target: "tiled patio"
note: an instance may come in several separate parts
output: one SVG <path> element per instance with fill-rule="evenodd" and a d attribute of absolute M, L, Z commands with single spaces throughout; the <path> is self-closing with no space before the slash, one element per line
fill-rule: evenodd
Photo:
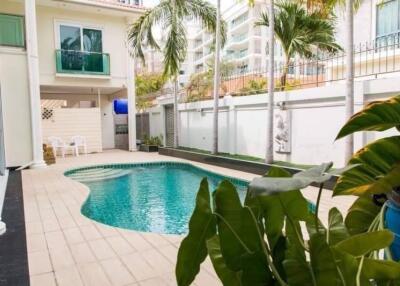
<path fill-rule="evenodd" d="M 64 285 L 68 286 L 139 285 L 176 285 L 174 271 L 177 252 L 182 236 L 138 232 L 115 228 L 92 221 L 81 214 L 80 209 L 88 194 L 87 187 L 64 176 L 64 171 L 70 168 L 103 163 L 145 162 L 152 161 L 185 161 L 182 160 L 150 153 L 135 153 L 113 150 L 104 153 L 58 159 L 57 164 L 44 169 L 26 170 L 22 172 L 29 267 L 31 286 Z M 325 221 L 329 207 L 334 205 L 345 211 L 351 203 L 351 198 L 335 198 L 333 202 L 328 191 L 323 196 L 320 211 Z M 214 273 L 210 261 L 206 261 L 194 284 L 204 286 L 220 285 Z M 194 164 L 225 175 L 251 180 L 255 175 L 213 166 L 192 162 Z M 308 199 L 315 201 L 317 190 L 309 187 L 304 193 Z"/>

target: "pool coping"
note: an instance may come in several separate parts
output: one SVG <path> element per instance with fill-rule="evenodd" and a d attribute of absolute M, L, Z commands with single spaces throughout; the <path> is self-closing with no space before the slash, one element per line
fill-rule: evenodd
<path fill-rule="evenodd" d="M 166 147 L 159 147 L 159 154 L 161 155 L 184 159 L 191 161 L 212 165 L 216 166 L 240 171 L 254 174 L 258 175 L 262 175 L 266 174 L 271 167 L 278 167 L 284 169 L 293 175 L 304 170 L 301 169 L 288 167 L 263 163 L 230 158 L 214 155 L 184 150 L 180 150 L 172 148 Z M 332 176 L 328 181 L 324 183 L 324 189 L 333 190 L 334 186 L 335 186 L 339 176 Z M 315 187 L 319 187 L 319 184 L 314 184 L 310 184 Z"/>

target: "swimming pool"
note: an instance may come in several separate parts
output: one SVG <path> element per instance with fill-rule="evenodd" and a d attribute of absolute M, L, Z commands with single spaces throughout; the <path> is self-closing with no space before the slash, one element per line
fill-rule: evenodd
<path fill-rule="evenodd" d="M 171 234 L 181 234 L 187 232 L 188 222 L 194 208 L 196 196 L 201 179 L 207 176 L 211 192 L 215 189 L 220 181 L 226 179 L 232 182 L 237 188 L 242 199 L 244 198 L 248 182 L 234 178 L 224 176 L 204 170 L 187 163 L 173 162 L 153 162 L 149 163 L 125 164 L 99 165 L 66 171 L 65 175 L 88 186 L 91 191 L 81 210 L 84 215 L 96 221 L 109 225 L 138 231 Z"/>

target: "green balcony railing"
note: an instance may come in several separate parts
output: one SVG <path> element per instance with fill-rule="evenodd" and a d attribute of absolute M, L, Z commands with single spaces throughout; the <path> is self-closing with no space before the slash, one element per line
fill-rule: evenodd
<path fill-rule="evenodd" d="M 87 52 L 83 51 L 65 50 L 56 50 L 56 67 L 57 73 L 74 74 L 101 75 L 107 76 L 110 75 L 110 58 L 109 54 L 105 53 Z"/>

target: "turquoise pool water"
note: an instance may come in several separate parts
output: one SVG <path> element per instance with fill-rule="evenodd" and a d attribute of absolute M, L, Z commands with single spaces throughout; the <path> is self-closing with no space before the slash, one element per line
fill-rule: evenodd
<path fill-rule="evenodd" d="M 206 171 L 186 163 L 163 162 L 161 163 L 153 163 L 97 166 L 67 171 L 65 175 L 81 182 L 88 186 L 91 191 L 81 210 L 84 215 L 96 221 L 113 226 L 140 231 L 171 234 L 179 234 L 186 233 L 189 219 L 195 204 L 195 199 L 201 179 L 207 176 L 209 183 L 210 191 L 214 190 L 219 182 L 224 179 L 230 180 L 238 188 L 241 198 L 244 198 L 248 182 L 241 180 L 226 177 Z"/>

